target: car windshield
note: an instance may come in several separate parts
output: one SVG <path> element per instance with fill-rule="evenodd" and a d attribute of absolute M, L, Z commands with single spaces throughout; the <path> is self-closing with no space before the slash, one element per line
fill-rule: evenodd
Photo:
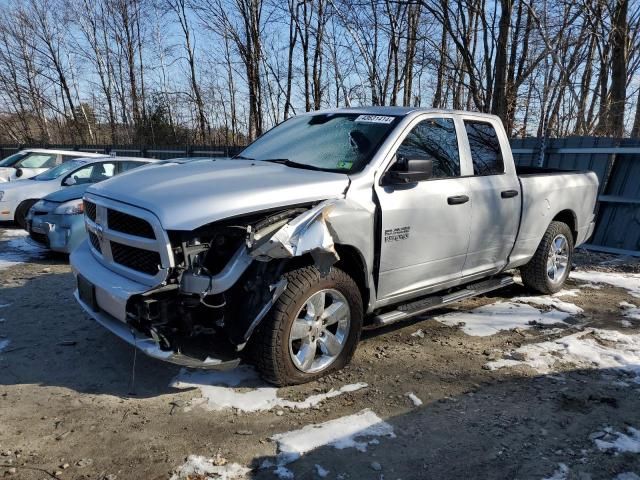
<path fill-rule="evenodd" d="M 362 170 L 397 123 L 400 117 L 390 116 L 341 113 L 337 114 L 321 114 L 293 117 L 270 130 L 246 148 L 235 158 L 277 162 L 293 167 L 336 172 L 351 173 Z"/>
<path fill-rule="evenodd" d="M 5 158 L 1 161 L 0 162 L 0 167 L 11 167 L 28 154 L 24 152 L 18 152 L 16 153 L 11 155 Z"/>
<path fill-rule="evenodd" d="M 64 163 L 44 172 L 32 178 L 35 180 L 42 181 L 46 181 L 55 179 L 87 163 L 86 161 L 78 160 L 73 160 Z"/>

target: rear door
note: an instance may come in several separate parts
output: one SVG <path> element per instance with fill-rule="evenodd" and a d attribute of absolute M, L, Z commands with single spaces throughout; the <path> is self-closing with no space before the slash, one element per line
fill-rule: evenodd
<path fill-rule="evenodd" d="M 500 271 L 506 264 L 516 238 L 520 219 L 521 207 L 520 187 L 508 141 L 498 120 L 466 116 L 463 120 L 467 141 L 465 146 L 473 164 L 473 174 L 469 179 L 469 189 L 471 201 L 470 243 L 463 270 L 464 277 Z"/>
<path fill-rule="evenodd" d="M 453 116 L 441 115 L 421 117 L 408 129 L 394 157 L 432 158 L 434 162 L 434 171 L 432 179 L 405 185 L 384 185 L 376 184 L 375 189 L 381 208 L 381 240 L 378 297 L 381 300 L 398 298 L 405 294 L 409 296 L 429 287 L 460 278 L 468 247 L 471 212 L 468 183 L 470 179 L 462 177 L 459 138 L 461 133 Z M 393 162 L 388 168 L 393 169 Z"/>

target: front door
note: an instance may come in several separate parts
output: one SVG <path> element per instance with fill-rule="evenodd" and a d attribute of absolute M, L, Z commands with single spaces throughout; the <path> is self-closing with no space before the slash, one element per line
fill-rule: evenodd
<path fill-rule="evenodd" d="M 397 149 L 396 158 L 431 158 L 433 162 L 433 177 L 429 180 L 406 185 L 376 185 L 375 189 L 380 203 L 382 230 L 378 290 L 378 300 L 386 300 L 417 292 L 431 286 L 460 278 L 468 249 L 471 212 L 468 179 L 461 177 L 461 166 L 458 133 L 453 116 L 426 117 L 411 129 Z"/>

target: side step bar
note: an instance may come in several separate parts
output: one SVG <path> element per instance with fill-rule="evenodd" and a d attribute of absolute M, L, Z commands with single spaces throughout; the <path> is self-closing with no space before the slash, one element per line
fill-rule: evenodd
<path fill-rule="evenodd" d="M 430 296 L 408 303 L 397 306 L 395 310 L 390 311 L 377 315 L 373 319 L 373 326 L 385 326 L 412 317 L 457 301 L 483 294 L 498 289 L 508 286 L 514 283 L 513 277 L 509 275 L 505 275 L 491 279 L 469 284 L 462 287 L 458 290 L 445 295 L 436 295 Z"/>

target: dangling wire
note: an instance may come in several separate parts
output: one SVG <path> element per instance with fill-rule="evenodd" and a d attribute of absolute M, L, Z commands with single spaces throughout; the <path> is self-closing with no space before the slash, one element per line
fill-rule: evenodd
<path fill-rule="evenodd" d="M 131 331 L 133 338 L 134 352 L 133 359 L 132 368 L 129 387 L 129 395 L 136 395 L 135 388 L 135 372 L 136 368 L 137 350 L 137 338 L 133 329 Z"/>

